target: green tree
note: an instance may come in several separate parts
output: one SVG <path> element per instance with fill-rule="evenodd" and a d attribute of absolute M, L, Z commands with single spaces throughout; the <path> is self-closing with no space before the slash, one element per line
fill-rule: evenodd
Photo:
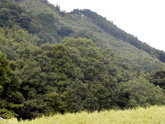
<path fill-rule="evenodd" d="M 78 112 L 84 110 L 84 100 L 86 99 L 88 91 L 87 85 L 82 83 L 80 80 L 76 79 L 68 89 L 68 103 L 69 111 L 72 112 Z"/>
<path fill-rule="evenodd" d="M 8 78 L 7 72 L 9 61 L 7 59 L 5 54 L 3 54 L 0 50 L 0 96 L 1 96 L 4 90 L 4 85 L 10 81 L 9 76 Z"/>
<path fill-rule="evenodd" d="M 52 49 L 51 54 L 52 52 L 52 62 L 55 74 L 56 72 L 58 76 L 57 84 L 59 91 L 65 91 L 67 87 L 68 86 L 70 85 L 72 76 L 74 72 L 74 70 L 71 59 L 68 56 L 68 51 L 65 46 L 61 44 L 59 44 L 55 45 Z"/>
<path fill-rule="evenodd" d="M 33 119 L 37 117 L 41 117 L 43 115 L 48 115 L 49 113 L 49 108 L 48 108 L 46 103 L 44 103 L 42 99 L 31 99 L 33 100 L 29 100 L 25 101 L 24 106 L 19 110 L 19 114 L 20 114 L 19 118 L 26 119 Z"/>
<path fill-rule="evenodd" d="M 165 89 L 165 69 L 161 69 L 157 70 L 153 72 L 149 75 L 149 79 L 151 83 L 152 83 L 156 86 L 158 86 L 164 89 Z"/>
<path fill-rule="evenodd" d="M 147 107 L 145 106 L 156 105 L 161 105 L 165 103 L 165 99 L 163 91 L 160 87 L 156 87 L 147 80 L 142 76 L 141 76 L 136 79 L 128 81 L 130 82 L 122 83 L 120 85 L 120 91 L 121 89 L 120 95 L 119 106 L 121 106 L 123 108 L 127 108 L 140 106 Z"/>
<path fill-rule="evenodd" d="M 0 112 L 1 116 L 5 117 L 6 118 L 15 117 L 13 116 L 18 116 L 18 109 L 21 108 L 24 101 L 24 98 L 22 94 L 19 90 L 20 86 L 20 80 L 18 78 L 16 73 L 12 71 L 9 67 L 9 63 L 7 59 L 6 60 L 6 55 L 1 52 L 0 53 Z"/>
<path fill-rule="evenodd" d="M 57 75 L 57 80 L 56 87 L 58 88 L 57 92 L 60 96 L 61 101 L 59 107 L 58 106 L 59 112 L 64 113 L 65 110 L 66 112 L 67 104 L 67 98 L 68 94 L 67 89 L 71 84 L 73 76 L 74 70 L 71 59 L 70 59 L 68 55 L 68 51 L 66 47 L 62 44 L 56 44 L 58 45 L 54 45 L 52 49 L 51 54 L 52 62 L 54 71 Z"/>

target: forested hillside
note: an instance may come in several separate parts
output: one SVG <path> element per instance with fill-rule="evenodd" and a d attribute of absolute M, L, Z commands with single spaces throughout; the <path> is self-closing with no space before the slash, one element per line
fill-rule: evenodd
<path fill-rule="evenodd" d="M 102 28 L 105 32 L 115 37 L 116 38 L 128 43 L 136 47 L 137 48 L 142 50 L 146 52 L 152 56 L 158 58 L 160 61 L 165 62 L 165 52 L 159 50 L 155 50 L 157 49 L 151 47 L 145 43 L 142 42 L 138 40 L 138 38 L 132 35 L 127 33 L 119 28 L 111 22 L 107 20 L 105 20 L 107 19 L 101 16 L 96 13 L 86 9 L 84 10 L 80 10 L 76 9 L 71 12 L 72 14 L 76 14 L 87 17 L 89 19 L 95 24 Z"/>
<path fill-rule="evenodd" d="M 6 118 L 15 117 L 25 119 L 31 119 L 39 116 L 57 113 L 60 113 L 86 111 L 98 111 L 114 109 L 125 109 L 140 106 L 144 107 L 152 105 L 164 105 L 165 103 L 164 79 L 165 75 L 165 64 L 157 59 L 156 49 L 152 55 L 145 50 L 134 47 L 133 44 L 128 43 L 108 32 L 97 24 L 97 16 L 99 15 L 92 16 L 93 20 L 95 18 L 96 22 L 93 22 L 87 15 L 81 16 L 83 11 L 75 10 L 71 13 L 68 13 L 61 11 L 59 6 L 53 6 L 46 0 L 15 0 L 14 2 L 11 0 L 0 0 L 0 116 Z M 147 45 L 147 48 L 152 50 L 154 49 Z M 142 46 L 146 47 L 144 43 L 140 42 Z M 120 34 L 120 31 L 115 31 Z M 136 42 L 139 43 L 138 39 Z M 106 24 L 106 22 L 101 23 Z"/>
<path fill-rule="evenodd" d="M 17 3 L 22 7 L 26 9 L 28 13 L 32 14 L 33 16 L 38 17 L 44 28 L 43 31 L 39 30 L 39 32 L 35 32 L 35 34 L 42 38 L 43 40 L 43 38 L 48 42 L 47 40 L 51 41 L 52 37 L 56 39 L 53 41 L 59 42 L 66 37 L 75 37 L 73 38 L 83 37 L 89 39 L 90 39 L 98 46 L 104 49 L 109 48 L 116 52 L 118 55 L 123 57 L 127 59 L 136 67 L 149 72 L 165 66 L 165 64 L 160 62 L 159 60 L 163 61 L 163 60 L 165 53 L 162 51 L 157 50 L 140 41 L 132 35 L 126 33 L 113 24 L 108 21 L 104 18 L 95 13 L 90 11 L 91 10 L 74 10 L 73 12 L 69 13 L 62 12 L 61 13 L 59 5 L 55 7 L 44 0 L 34 0 L 36 1 L 31 0 L 25 1 L 26 0 L 21 0 L 21 1 Z M 122 35 L 124 36 L 129 40 L 124 40 L 118 36 Z M 47 35 L 42 35 L 45 34 L 49 34 L 49 38 Z M 56 36 L 52 34 L 52 33 L 56 33 Z M 108 28 L 106 31 L 104 27 Z M 42 33 L 46 31 L 48 33 Z M 117 33 L 112 33 L 112 32 L 116 32 Z"/>

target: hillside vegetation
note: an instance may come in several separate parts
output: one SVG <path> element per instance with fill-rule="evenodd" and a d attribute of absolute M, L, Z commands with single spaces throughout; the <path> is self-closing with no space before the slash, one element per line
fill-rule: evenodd
<path fill-rule="evenodd" d="M 109 48 L 113 50 L 119 55 L 129 60 L 133 66 L 137 66 L 136 67 L 149 72 L 160 68 L 165 67 L 165 64 L 160 62 L 159 59 L 163 62 L 165 61 L 165 53 L 162 51 L 157 50 L 142 42 L 132 35 L 131 35 L 120 29 L 115 25 L 109 21 L 108 21 L 103 17 L 102 17 L 96 13 L 89 10 L 73 10 L 73 12 L 69 13 L 67 13 L 61 12 L 58 6 L 54 7 L 50 4 L 48 3 L 44 0 L 35 0 L 37 1 L 30 0 L 26 1 L 24 0 L 19 1 L 19 5 L 26 9 L 29 13 L 38 17 L 41 15 L 46 18 L 49 17 L 53 17 L 51 22 L 54 22 L 50 24 L 50 20 L 43 20 L 40 18 L 42 22 L 44 21 L 44 27 L 48 27 L 47 33 L 52 34 L 49 32 L 57 32 L 58 36 L 59 37 L 55 39 L 62 39 L 67 36 L 76 38 L 81 37 L 85 38 L 90 39 L 98 46 L 104 49 L 105 49 Z M 56 36 L 50 35 L 54 38 Z M 52 25 L 54 26 L 56 27 L 52 27 Z"/>
<path fill-rule="evenodd" d="M 7 118 L 15 117 L 19 119 L 32 119 L 45 115 L 49 115 L 57 113 L 65 114 L 66 113 L 74 113 L 84 111 L 90 112 L 117 109 L 122 109 L 135 108 L 139 106 L 144 107 L 156 105 L 165 105 L 165 63 L 161 62 L 156 51 L 151 56 L 147 51 L 138 48 L 128 42 L 124 42 L 119 38 L 106 31 L 96 23 L 103 19 L 104 24 L 109 25 L 113 25 L 102 17 L 91 11 L 84 10 L 84 12 L 93 13 L 96 22 L 94 22 L 87 16 L 80 14 L 81 11 L 68 13 L 61 11 L 59 6 L 53 6 L 46 0 L 15 0 L 15 3 L 11 0 L 0 0 L 0 116 Z M 117 31 L 115 32 L 120 34 L 120 31 L 116 30 L 114 25 L 112 29 Z M 136 42 L 141 44 L 145 48 L 146 46 L 137 40 Z M 127 36 L 128 34 L 123 34 Z M 156 49 L 151 49 L 151 51 Z"/>
<path fill-rule="evenodd" d="M 107 20 L 105 20 L 107 19 L 101 16 L 96 13 L 86 9 L 87 10 L 80 10 L 76 9 L 71 12 L 71 13 L 85 16 L 86 17 L 92 21 L 92 22 L 100 27 L 107 33 L 118 39 L 119 39 L 132 45 L 139 49 L 140 49 L 146 52 L 152 56 L 153 56 L 159 59 L 160 61 L 165 62 L 165 55 L 163 51 L 157 50 L 151 47 L 145 43 L 142 42 L 138 40 L 138 38 L 132 35 L 127 33 L 119 28 L 111 22 Z"/>
<path fill-rule="evenodd" d="M 44 117 L 38 118 L 34 120 L 30 121 L 22 121 L 18 122 L 16 119 L 12 119 L 3 121 L 1 121 L 1 124 L 43 124 L 110 124 L 132 124 L 164 124 L 165 122 L 165 117 L 164 119 L 165 113 L 165 107 L 152 106 L 154 107 L 146 108 L 139 108 L 131 110 L 132 109 L 123 111 L 119 110 L 117 111 L 113 110 L 109 111 L 95 112 L 91 113 L 84 112 L 73 114 L 68 114 L 70 113 L 63 115 L 57 114 L 53 116 L 48 117 Z"/>

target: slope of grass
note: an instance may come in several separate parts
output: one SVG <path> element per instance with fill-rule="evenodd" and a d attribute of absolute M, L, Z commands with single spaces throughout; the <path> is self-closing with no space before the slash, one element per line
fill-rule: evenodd
<path fill-rule="evenodd" d="M 146 109 L 145 108 L 141 108 L 130 110 L 123 110 L 125 111 L 119 110 L 115 111 L 115 110 L 99 112 L 90 113 L 84 112 L 73 114 L 70 113 L 63 115 L 58 114 L 53 116 L 47 117 L 38 118 L 34 120 L 30 121 L 27 121 L 29 120 L 19 122 L 15 119 L 0 121 L 0 124 L 164 124 L 165 122 L 165 106 L 154 106 Z"/>

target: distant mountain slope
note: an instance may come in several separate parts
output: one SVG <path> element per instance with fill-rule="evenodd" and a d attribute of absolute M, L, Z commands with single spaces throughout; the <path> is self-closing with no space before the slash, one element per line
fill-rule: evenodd
<path fill-rule="evenodd" d="M 27 10 L 27 12 L 31 14 L 35 17 L 37 18 L 38 22 L 40 22 L 42 29 L 45 33 L 44 34 L 40 31 L 34 32 L 34 34 L 36 34 L 42 39 L 44 39 L 43 43 L 52 41 L 50 42 L 52 43 L 59 42 L 66 37 L 73 37 L 77 38 L 80 37 L 84 37 L 90 39 L 98 46 L 104 49 L 110 48 L 111 49 L 115 51 L 118 55 L 123 57 L 129 60 L 134 66 L 146 71 L 150 72 L 159 68 L 165 67 L 165 64 L 159 61 L 159 60 L 164 61 L 164 55 L 165 55 L 163 51 L 160 51 L 150 47 L 150 46 L 140 41 L 132 35 L 128 34 L 113 24 L 97 14 L 89 10 L 74 10 L 73 12 L 69 13 L 62 12 L 58 6 L 54 6 L 48 3 L 47 0 L 18 0 L 18 5 L 22 7 Z M 45 38 L 45 34 L 47 34 L 47 35 L 52 38 Z M 31 34 L 34 31 L 30 31 Z M 32 22 L 29 24 L 33 25 Z M 34 26 L 37 27 L 37 25 Z"/>
<path fill-rule="evenodd" d="M 159 50 L 155 50 L 157 49 L 151 47 L 147 44 L 138 40 L 138 38 L 132 35 L 127 33 L 123 30 L 122 30 L 115 25 L 111 22 L 109 21 L 105 18 L 90 10 L 84 9 L 86 10 L 80 10 L 76 9 L 71 12 L 71 13 L 76 14 L 78 14 L 84 16 L 88 18 L 94 23 L 103 29 L 104 31 L 118 39 L 123 40 L 121 41 L 127 42 L 132 45 L 139 49 L 141 49 L 146 52 L 150 54 L 150 55 L 159 59 L 160 61 L 165 62 L 165 52 Z"/>

